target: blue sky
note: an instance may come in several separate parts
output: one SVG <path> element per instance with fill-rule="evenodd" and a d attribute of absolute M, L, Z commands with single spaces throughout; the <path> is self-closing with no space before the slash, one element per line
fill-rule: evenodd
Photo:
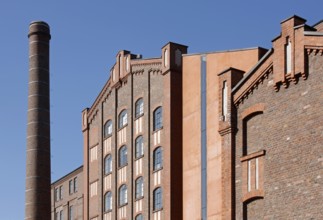
<path fill-rule="evenodd" d="M 308 24 L 313 25 L 323 18 L 322 11 L 323 5 L 322 1 L 263 1 L 255 0 L 237 1 L 188 1 L 176 0 L 150 1 L 146 0 L 102 1 L 63 0 L 49 1 L 31 0 L 19 2 L 15 0 L 10 1 L 2 0 L 0 4 L 0 104 L 0 119 L 3 123 L 0 127 L 1 146 L 0 161 L 0 194 L 1 220 L 16 220 L 24 218 L 25 163 L 28 77 L 28 40 L 27 36 L 29 23 L 35 20 L 45 20 L 51 27 L 51 117 L 52 177 L 53 181 L 73 170 L 82 164 L 83 148 L 81 126 L 81 111 L 92 104 L 109 76 L 109 70 L 114 63 L 117 52 L 123 49 L 148 57 L 157 57 L 161 55 L 161 47 L 170 41 L 188 45 L 190 53 L 243 48 L 258 46 L 270 48 L 272 39 L 280 33 L 280 22 L 294 13 L 306 19 Z"/>

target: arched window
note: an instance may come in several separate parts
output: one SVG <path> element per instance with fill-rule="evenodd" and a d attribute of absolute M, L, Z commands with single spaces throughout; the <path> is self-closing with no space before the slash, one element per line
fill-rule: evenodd
<path fill-rule="evenodd" d="M 136 195 L 135 193 L 135 198 L 138 199 L 142 198 L 144 194 L 143 194 L 144 192 L 143 187 L 144 187 L 143 183 L 144 185 L 143 181 L 143 177 L 140 177 L 136 179 L 135 183 L 136 189 L 135 188 Z"/>
<path fill-rule="evenodd" d="M 104 174 L 106 175 L 112 172 L 112 157 L 110 154 L 106 156 L 104 160 Z"/>
<path fill-rule="evenodd" d="M 162 147 L 159 147 L 155 149 L 153 153 L 153 169 L 156 170 L 161 169 L 163 166 L 163 162 Z"/>
<path fill-rule="evenodd" d="M 109 120 L 105 123 L 104 128 L 104 138 L 106 138 L 112 135 L 112 122 L 113 121 Z"/>
<path fill-rule="evenodd" d="M 107 192 L 104 197 L 104 211 L 106 212 L 112 210 L 112 192 Z"/>
<path fill-rule="evenodd" d="M 136 220 L 144 220 L 144 216 L 141 214 L 140 214 L 136 216 L 135 219 Z"/>
<path fill-rule="evenodd" d="M 143 156 L 144 154 L 144 147 L 143 140 L 143 136 L 140 136 L 136 138 L 135 145 L 135 158 L 139 158 Z"/>
<path fill-rule="evenodd" d="M 127 145 L 126 147 L 125 145 L 121 147 L 119 151 L 119 167 L 123 167 L 123 166 L 127 165 Z"/>
<path fill-rule="evenodd" d="M 153 193 L 153 210 L 158 210 L 162 209 L 163 205 L 162 200 L 162 188 L 160 187 L 156 189 L 155 189 Z"/>
<path fill-rule="evenodd" d="M 153 116 L 154 116 L 153 123 L 154 123 L 153 125 L 153 129 L 154 131 L 162 128 L 163 125 L 162 120 L 162 108 L 161 106 L 159 107 L 154 111 Z"/>
<path fill-rule="evenodd" d="M 143 113 L 144 107 L 143 98 L 141 98 L 137 100 L 135 104 L 135 118 L 137 118 L 141 116 L 142 114 L 143 116 L 144 111 Z"/>
<path fill-rule="evenodd" d="M 119 129 L 122 128 L 127 125 L 127 111 L 125 108 L 119 115 Z"/>
<path fill-rule="evenodd" d="M 121 206 L 127 204 L 127 187 L 126 185 L 122 185 L 119 189 L 119 205 Z"/>

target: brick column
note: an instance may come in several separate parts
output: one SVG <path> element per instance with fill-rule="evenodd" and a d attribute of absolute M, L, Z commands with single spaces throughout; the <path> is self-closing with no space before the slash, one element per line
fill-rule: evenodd
<path fill-rule="evenodd" d="M 27 140 L 26 176 L 25 207 L 25 220 L 38 220 L 51 219 L 51 201 L 50 188 L 51 184 L 50 169 L 50 114 L 49 73 L 49 51 L 50 29 L 47 23 L 40 21 L 30 23 L 29 30 L 29 82 L 28 105 Z"/>

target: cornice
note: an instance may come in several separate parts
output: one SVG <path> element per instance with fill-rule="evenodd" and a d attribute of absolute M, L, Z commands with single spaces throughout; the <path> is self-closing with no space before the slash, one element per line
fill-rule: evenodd
<path fill-rule="evenodd" d="M 305 46 L 305 49 L 307 53 L 307 55 L 314 54 L 315 56 L 318 55 L 322 56 L 323 54 L 323 46 L 311 46 L 307 45 L 309 46 Z"/>
<path fill-rule="evenodd" d="M 111 82 L 111 75 L 108 80 L 99 94 L 94 102 L 90 108 L 88 112 L 88 119 L 90 119 L 97 108 L 98 104 L 103 100 L 101 99 L 106 99 L 107 95 L 106 94 L 109 88 L 110 88 Z M 110 94 L 109 92 L 108 94 Z"/>
<path fill-rule="evenodd" d="M 234 100 L 234 104 L 237 109 L 241 103 L 242 105 L 245 99 L 248 99 L 249 96 L 253 94 L 254 89 L 258 89 L 258 86 L 263 83 L 264 80 L 269 78 L 269 74 L 273 74 L 273 63 L 271 62 L 269 66 L 262 71 L 238 97 Z"/>

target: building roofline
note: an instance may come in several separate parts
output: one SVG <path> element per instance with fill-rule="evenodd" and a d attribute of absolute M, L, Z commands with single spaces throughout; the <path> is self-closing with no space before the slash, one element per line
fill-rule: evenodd
<path fill-rule="evenodd" d="M 244 73 L 245 73 L 245 71 L 232 67 L 230 67 L 226 69 L 217 74 L 219 76 L 231 70 L 238 71 Z"/>
<path fill-rule="evenodd" d="M 79 170 L 83 169 L 83 165 L 80 166 L 72 171 L 68 173 L 62 177 L 58 179 L 51 183 L 51 186 L 54 185 L 67 177 L 75 172 L 77 172 Z"/>
<path fill-rule="evenodd" d="M 182 55 L 183 57 L 186 56 L 204 55 L 211 54 L 220 53 L 233 52 L 244 51 L 248 50 L 263 49 L 267 50 L 266 48 L 260 47 L 249 47 L 251 48 L 247 48 L 235 49 L 230 50 L 214 51 L 206 52 L 198 53 L 184 54 Z"/>
<path fill-rule="evenodd" d="M 188 46 L 186 45 L 181 44 L 170 41 L 168 42 L 161 47 L 162 48 L 163 48 L 169 44 L 172 44 L 185 47 L 188 48 Z"/>
<path fill-rule="evenodd" d="M 235 93 L 249 78 L 258 68 L 258 67 L 262 65 L 265 60 L 272 54 L 273 50 L 273 48 L 269 50 L 257 63 L 250 71 L 245 74 L 245 75 L 232 90 L 232 93 Z"/>
<path fill-rule="evenodd" d="M 287 18 L 280 22 L 280 24 L 281 24 L 287 21 L 288 20 L 292 19 L 293 18 L 297 18 L 303 20 L 305 23 L 307 20 L 299 16 L 294 14 L 294 15 L 291 16 Z"/>
<path fill-rule="evenodd" d="M 323 22 L 323 19 L 317 22 L 313 25 L 311 26 L 314 28 L 318 25 Z"/>

